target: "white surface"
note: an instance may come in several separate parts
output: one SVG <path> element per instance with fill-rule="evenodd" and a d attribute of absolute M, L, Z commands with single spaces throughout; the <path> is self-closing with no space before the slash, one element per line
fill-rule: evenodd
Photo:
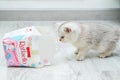
<path fill-rule="evenodd" d="M 71 51 L 72 51 L 73 48 L 68 45 L 62 44 L 58 44 L 57 50 L 58 48 L 59 52 L 60 53 L 56 53 L 55 60 L 56 64 L 55 62 L 54 65 L 50 66 L 47 66 L 43 68 L 14 68 L 16 67 L 11 68 L 7 68 L 5 64 L 5 61 L 3 56 L 4 54 L 2 48 L 1 44 L 0 46 L 0 80 L 120 80 L 120 54 L 116 53 L 112 56 L 107 58 L 101 59 L 96 57 L 96 53 L 92 53 L 87 55 L 87 58 L 83 61 L 76 61 L 73 56 Z M 41 25 L 44 26 L 48 26 L 48 24 L 51 28 L 55 22 L 51 22 L 47 21 L 46 22 L 28 21 L 30 22 L 24 21 L 1 21 L 0 24 L 0 41 L 4 33 L 8 32 L 12 30 L 14 30 L 18 28 L 31 26 L 32 25 L 37 26 Z M 120 23 L 112 21 L 113 22 L 101 21 L 91 21 L 94 23 L 104 24 L 114 26 L 120 26 Z M 85 22 L 87 22 L 86 20 Z M 118 50 L 117 52 L 119 52 Z"/>
<path fill-rule="evenodd" d="M 0 10 L 79 10 L 84 9 L 82 10 L 87 9 L 99 9 L 114 8 L 120 8 L 120 0 L 44 0 L 46 1 L 42 0 L 38 1 L 40 0 L 25 0 L 27 1 L 19 0 L 5 0 L 7 1 L 2 0 L 1 2 L 0 0 Z"/>

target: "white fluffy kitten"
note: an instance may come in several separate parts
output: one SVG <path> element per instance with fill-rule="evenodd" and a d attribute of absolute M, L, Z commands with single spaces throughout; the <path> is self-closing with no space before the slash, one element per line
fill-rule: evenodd
<path fill-rule="evenodd" d="M 62 42 L 69 42 L 74 46 L 77 48 L 76 55 L 76 59 L 78 60 L 82 60 L 84 59 L 87 52 L 91 49 L 93 49 L 99 52 L 100 53 L 99 56 L 100 58 L 104 58 L 110 56 L 113 51 L 115 48 L 120 36 L 120 30 L 117 28 L 112 27 L 108 26 L 99 25 L 91 24 L 84 24 L 84 23 L 82 24 L 74 22 L 63 22 L 63 23 L 59 25 L 58 30 L 58 34 L 60 37 L 59 41 L 60 40 Z"/>

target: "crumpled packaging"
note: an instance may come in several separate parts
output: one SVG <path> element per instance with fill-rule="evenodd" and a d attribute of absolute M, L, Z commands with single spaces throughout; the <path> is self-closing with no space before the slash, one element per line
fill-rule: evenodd
<path fill-rule="evenodd" d="M 55 42 L 53 38 L 52 37 L 47 35 L 48 34 L 42 34 L 34 27 L 27 27 L 25 28 L 24 28 L 10 32 L 5 34 L 5 35 L 2 40 L 4 50 L 5 54 L 6 61 L 8 66 L 19 66 L 24 67 L 22 66 L 31 67 L 43 67 L 47 65 L 51 65 L 52 63 L 53 57 L 56 52 L 55 48 L 56 48 Z"/>

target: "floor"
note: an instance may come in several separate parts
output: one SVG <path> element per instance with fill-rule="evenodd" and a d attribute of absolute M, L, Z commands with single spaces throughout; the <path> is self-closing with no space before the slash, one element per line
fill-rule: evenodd
<path fill-rule="evenodd" d="M 50 66 L 48 66 L 41 68 L 29 68 L 11 67 L 6 67 L 3 51 L 1 43 L 0 46 L 0 80 L 120 80 L 120 57 L 119 50 L 120 52 L 119 44 L 116 50 L 116 53 L 114 54 L 110 57 L 102 59 L 101 59 L 95 56 L 98 55 L 94 52 L 90 52 L 90 54 L 88 54 L 86 59 L 83 61 L 76 61 L 74 58 L 73 53 L 72 51 L 74 50 L 72 46 L 69 44 L 60 44 L 59 42 L 58 47 L 58 54 L 57 52 L 54 58 L 54 64 Z M 0 21 L 0 41 L 5 33 L 19 28 L 31 26 L 33 25 L 38 27 L 39 26 L 48 26 L 52 28 L 53 28 L 53 25 L 57 22 L 53 21 Z M 99 24 L 112 25 L 110 26 L 120 27 L 120 22 L 116 21 L 79 21 L 82 22 L 90 22 Z M 64 49 L 63 47 L 64 45 Z"/>

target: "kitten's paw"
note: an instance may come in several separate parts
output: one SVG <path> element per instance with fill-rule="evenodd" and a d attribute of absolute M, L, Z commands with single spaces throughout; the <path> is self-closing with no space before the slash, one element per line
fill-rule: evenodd
<path fill-rule="evenodd" d="M 104 54 L 103 54 L 99 54 L 98 57 L 101 58 L 105 58 L 109 56 Z"/>
<path fill-rule="evenodd" d="M 78 54 L 78 50 L 77 49 L 74 53 L 76 56 Z"/>
<path fill-rule="evenodd" d="M 77 56 L 76 55 L 76 60 L 78 61 L 82 61 L 86 58 L 83 56 L 79 56 L 81 57 Z"/>

